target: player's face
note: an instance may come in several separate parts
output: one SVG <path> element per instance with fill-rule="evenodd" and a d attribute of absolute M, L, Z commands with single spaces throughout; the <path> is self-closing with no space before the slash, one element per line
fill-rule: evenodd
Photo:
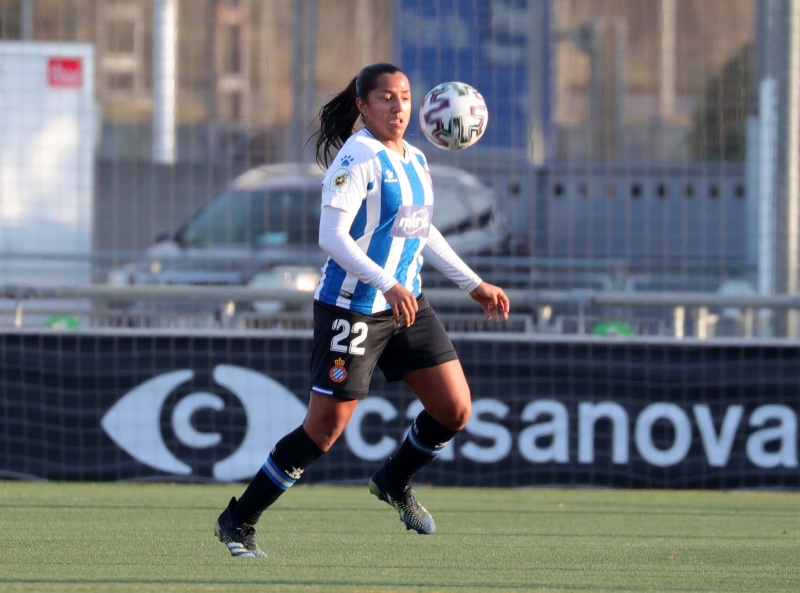
<path fill-rule="evenodd" d="M 412 104 L 410 84 L 405 74 L 399 72 L 391 74 L 384 74 L 379 77 L 377 87 L 369 93 L 366 101 L 357 98 L 357 104 L 364 118 L 366 126 L 374 136 L 385 144 L 402 149 L 402 139 L 409 124 Z"/>

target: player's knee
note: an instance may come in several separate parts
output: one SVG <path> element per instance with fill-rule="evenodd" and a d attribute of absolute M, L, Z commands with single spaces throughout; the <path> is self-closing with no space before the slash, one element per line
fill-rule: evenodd
<path fill-rule="evenodd" d="M 312 435 L 310 435 L 312 440 L 317 446 L 321 451 L 325 452 L 329 451 L 338 438 L 338 435 L 333 434 L 329 433 L 324 433 L 316 432 Z"/>
<path fill-rule="evenodd" d="M 303 426 L 313 442 L 324 452 L 328 451 L 338 439 L 344 429 L 344 425 L 333 421 L 327 422 L 309 422 L 307 419 Z"/>
<path fill-rule="evenodd" d="M 449 429 L 459 431 L 464 429 L 472 413 L 472 406 L 470 401 L 465 401 L 467 402 L 460 403 L 452 408 L 450 416 L 445 424 Z"/>

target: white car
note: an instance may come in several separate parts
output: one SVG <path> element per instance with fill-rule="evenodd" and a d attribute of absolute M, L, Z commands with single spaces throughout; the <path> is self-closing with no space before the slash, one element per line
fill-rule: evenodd
<path fill-rule="evenodd" d="M 160 237 L 138 260 L 111 272 L 107 281 L 113 285 L 227 285 L 284 288 L 310 292 L 315 289 L 325 257 L 318 245 L 321 185 L 325 172 L 315 164 L 285 163 L 260 166 L 240 175 L 220 194 L 171 235 Z M 496 222 L 494 216 L 495 192 L 472 174 L 450 166 L 430 165 L 436 200 L 433 221 L 458 253 L 465 256 L 498 250 L 507 240 L 507 235 Z M 255 308 L 264 313 L 276 312 L 279 303 L 260 303 Z"/>

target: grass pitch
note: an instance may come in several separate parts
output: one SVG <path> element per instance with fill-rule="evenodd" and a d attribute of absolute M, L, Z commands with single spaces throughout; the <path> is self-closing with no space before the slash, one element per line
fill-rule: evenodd
<path fill-rule="evenodd" d="M 702 592 L 717 591 L 800 592 L 800 493 L 748 492 L 417 488 L 418 497 L 435 516 L 438 533 L 422 537 L 405 530 L 394 511 L 368 494 L 366 487 L 296 486 L 265 514 L 259 526 L 261 547 L 269 554 L 267 559 L 233 559 L 212 534 L 213 523 L 230 496 L 241 494 L 242 485 L 37 483 L 0 481 L 0 591 L 7 592 L 309 592 L 331 593 L 414 592 Z"/>

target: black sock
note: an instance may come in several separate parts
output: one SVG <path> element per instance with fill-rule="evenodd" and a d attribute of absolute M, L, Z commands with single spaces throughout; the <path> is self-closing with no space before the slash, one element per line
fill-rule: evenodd
<path fill-rule="evenodd" d="M 239 524 L 255 525 L 264 511 L 270 506 L 300 478 L 304 470 L 325 453 L 311 440 L 302 425 L 283 437 L 275 446 L 236 504 L 232 512 L 234 521 Z"/>
<path fill-rule="evenodd" d="M 386 465 L 387 477 L 397 486 L 404 486 L 408 484 L 416 473 L 433 460 L 459 431 L 446 428 L 437 422 L 427 411 L 423 410 L 417 417 L 409 430 L 405 439 L 392 458 L 388 460 Z"/>

